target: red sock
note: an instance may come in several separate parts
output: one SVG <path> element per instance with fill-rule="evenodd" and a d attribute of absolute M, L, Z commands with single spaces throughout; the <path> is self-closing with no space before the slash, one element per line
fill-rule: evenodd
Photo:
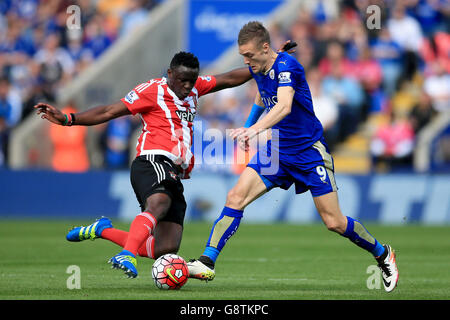
<path fill-rule="evenodd" d="M 119 246 L 124 247 L 127 241 L 128 237 L 128 232 L 119 229 L 109 228 L 102 231 L 102 238 L 111 241 Z M 148 257 L 154 259 L 154 238 L 151 234 L 147 239 L 141 246 L 138 250 L 138 255 L 144 257 Z"/>
<path fill-rule="evenodd" d="M 124 247 L 124 251 L 125 250 L 129 251 L 135 255 L 137 254 L 138 250 L 144 243 L 152 234 L 153 230 L 156 225 L 156 219 L 149 212 L 143 212 L 136 216 L 136 217 L 131 224 L 130 229 L 128 234 L 128 238 Z"/>
<path fill-rule="evenodd" d="M 106 228 L 108 229 L 104 229 L 101 235 L 102 238 L 111 241 L 116 244 L 122 247 L 124 247 L 128 238 L 128 232 L 121 230 L 113 228 Z"/>
<path fill-rule="evenodd" d="M 138 250 L 138 255 L 143 257 L 147 257 L 153 259 L 155 259 L 154 252 L 154 238 L 151 234 Z"/>

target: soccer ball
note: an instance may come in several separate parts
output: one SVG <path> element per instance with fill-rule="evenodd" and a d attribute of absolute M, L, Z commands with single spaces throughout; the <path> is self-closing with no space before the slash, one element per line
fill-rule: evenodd
<path fill-rule="evenodd" d="M 152 267 L 152 277 L 154 281 L 156 286 L 160 289 L 171 290 L 175 290 L 179 289 L 187 282 L 189 273 L 188 268 L 186 262 L 182 257 L 175 254 L 165 254 L 167 255 L 160 256 L 154 263 Z"/>

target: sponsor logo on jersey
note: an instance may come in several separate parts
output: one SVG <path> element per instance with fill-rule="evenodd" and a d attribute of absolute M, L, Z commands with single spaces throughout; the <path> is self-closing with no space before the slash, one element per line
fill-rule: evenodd
<path fill-rule="evenodd" d="M 278 102 L 277 96 L 274 96 L 270 97 L 261 97 L 262 100 L 265 106 L 270 109 L 271 108 Z"/>
<path fill-rule="evenodd" d="M 291 83 L 291 73 L 289 72 L 281 72 L 280 74 L 279 72 L 278 79 L 280 84 L 285 83 Z"/>
<path fill-rule="evenodd" d="M 133 90 L 129 92 L 125 97 L 125 99 L 128 103 L 133 104 L 134 102 L 135 101 L 139 99 L 139 95 L 138 97 L 137 93 Z"/>
<path fill-rule="evenodd" d="M 176 110 L 175 112 L 180 119 L 183 120 L 190 122 L 193 122 L 194 120 L 194 114 L 192 112 L 188 111 Z"/>

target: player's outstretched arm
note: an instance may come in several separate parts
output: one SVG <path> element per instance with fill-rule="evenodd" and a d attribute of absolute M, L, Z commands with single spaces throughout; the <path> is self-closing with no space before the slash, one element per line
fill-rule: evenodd
<path fill-rule="evenodd" d="M 242 67 L 244 68 L 240 68 L 218 75 L 213 75 L 216 79 L 216 86 L 209 92 L 215 92 L 221 90 L 238 86 L 243 84 L 252 78 L 252 75 L 247 67 Z"/>
<path fill-rule="evenodd" d="M 252 76 L 247 66 L 242 68 L 236 69 L 231 71 L 221 74 L 213 76 L 216 78 L 216 86 L 209 92 L 215 92 L 224 89 L 235 87 L 241 85 L 250 80 Z M 276 52 L 283 52 L 285 51 L 289 53 L 294 53 L 297 43 L 288 39 Z"/>
<path fill-rule="evenodd" d="M 68 125 L 83 125 L 88 126 L 103 123 L 118 117 L 131 114 L 129 110 L 121 100 L 117 102 L 109 105 L 95 107 L 85 111 L 68 115 L 63 113 L 52 105 L 44 103 L 39 103 L 34 106 L 41 118 L 56 124 L 65 126 Z"/>

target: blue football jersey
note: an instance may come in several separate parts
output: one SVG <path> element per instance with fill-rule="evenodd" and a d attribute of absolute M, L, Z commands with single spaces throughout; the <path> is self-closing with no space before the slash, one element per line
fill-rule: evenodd
<path fill-rule="evenodd" d="M 323 136 L 323 127 L 314 112 L 310 90 L 305 78 L 305 72 L 303 66 L 293 57 L 285 52 L 279 53 L 271 69 L 266 73 L 253 73 L 251 67 L 248 68 L 256 82 L 263 102 L 267 111 L 271 110 L 277 102 L 277 88 L 283 86 L 291 86 L 295 91 L 291 113 L 278 123 L 272 127 L 272 141 L 279 141 L 279 151 L 280 156 L 297 154 L 303 150 L 310 147 Z M 275 143 L 272 143 L 271 148 L 273 153 L 276 147 Z"/>

